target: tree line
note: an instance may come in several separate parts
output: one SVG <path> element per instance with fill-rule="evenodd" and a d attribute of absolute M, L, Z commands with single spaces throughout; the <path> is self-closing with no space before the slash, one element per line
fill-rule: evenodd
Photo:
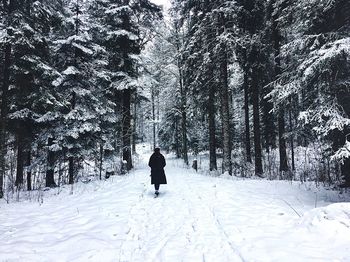
<path fill-rule="evenodd" d="M 33 189 L 33 179 L 37 180 L 37 187 L 53 187 L 62 183 L 74 183 L 83 165 L 91 163 L 100 177 L 121 172 L 121 158 L 127 170 L 133 167 L 131 152 L 134 144 L 132 106 L 136 102 L 140 61 L 139 56 L 146 43 L 150 40 L 155 23 L 163 17 L 161 8 L 147 0 L 57 0 L 1 0 L 0 5 L 0 64 L 1 106 L 0 129 L 0 199 L 4 194 L 4 188 L 22 188 Z"/>
<path fill-rule="evenodd" d="M 162 71 L 159 86 L 168 86 L 160 95 L 169 98 L 162 106 L 165 112 L 159 131 L 160 140 L 163 147 L 174 151 L 188 163 L 188 151 L 195 155 L 202 151 L 209 152 L 209 169 L 230 173 L 251 174 L 261 177 L 326 181 L 343 186 L 350 186 L 350 59 L 350 2 L 346 0 L 318 1 L 286 0 L 220 0 L 216 1 L 202 0 L 172 0 L 171 22 L 166 30 L 166 37 L 158 37 L 153 57 L 162 55 L 168 58 L 157 63 L 167 69 Z M 314 160 L 303 161 L 304 169 L 300 169 L 300 148 L 305 148 L 305 158 Z M 176 74 L 176 83 L 168 80 Z M 312 157 L 307 149 L 313 149 Z M 177 55 L 168 56 L 169 52 Z M 222 160 L 220 167 L 218 157 Z"/>
<path fill-rule="evenodd" d="M 188 165 L 191 157 L 207 151 L 209 162 L 205 169 L 235 175 L 287 179 L 316 180 L 344 186 L 350 186 L 350 86 L 349 82 L 350 26 L 350 2 L 346 0 L 216 0 L 173 0 L 168 23 L 162 24 L 162 10 L 148 0 L 58 0 L 1 0 L 0 5 L 0 83 L 1 87 L 0 144 L 0 197 L 4 196 L 4 189 L 51 187 L 64 183 L 73 184 L 85 166 L 90 166 L 100 178 L 132 169 L 132 156 L 137 139 L 151 138 L 154 145 L 172 151 Z"/>

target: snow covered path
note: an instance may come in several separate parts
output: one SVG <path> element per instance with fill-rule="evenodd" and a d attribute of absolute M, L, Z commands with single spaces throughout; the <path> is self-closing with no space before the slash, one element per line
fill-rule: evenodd
<path fill-rule="evenodd" d="M 315 193 L 300 186 L 280 181 L 248 180 L 236 180 L 203 176 L 180 167 L 177 161 L 169 161 L 166 170 L 169 185 L 161 186 L 159 198 L 153 198 L 153 189 L 149 183 L 149 171 L 144 161 L 136 171 L 126 177 L 114 177 L 108 181 L 91 183 L 76 188 L 73 195 L 69 195 L 65 192 L 44 199 L 44 203 L 39 206 L 37 202 L 25 202 L 6 204 L 0 201 L 0 261 L 231 261 L 350 261 L 349 249 L 350 241 L 350 207 L 348 203 L 338 204 L 310 211 L 315 205 Z M 336 192 L 320 191 L 318 195 L 317 206 L 325 206 L 338 199 Z"/>

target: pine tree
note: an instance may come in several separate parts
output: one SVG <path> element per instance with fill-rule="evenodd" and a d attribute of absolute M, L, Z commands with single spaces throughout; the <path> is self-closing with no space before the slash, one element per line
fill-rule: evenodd
<path fill-rule="evenodd" d="M 277 1 L 270 3 L 274 11 L 271 16 L 271 37 L 273 49 L 274 57 L 274 78 L 277 79 L 279 78 L 282 72 L 281 58 L 281 54 L 282 38 L 279 26 L 278 25 L 278 19 L 280 18 L 281 14 L 280 14 L 286 6 L 286 1 L 278 4 L 277 6 Z M 278 117 L 278 130 L 279 152 L 280 164 L 279 169 L 281 172 L 285 172 L 289 170 L 287 158 L 286 145 L 285 132 L 286 134 L 285 125 L 285 111 L 283 106 L 280 106 L 277 111 Z"/>
<path fill-rule="evenodd" d="M 241 59 L 240 63 L 243 70 L 248 70 L 244 72 L 248 81 L 249 89 L 246 88 L 246 92 L 245 97 L 248 93 L 248 90 L 251 91 L 251 101 L 253 105 L 253 126 L 254 142 L 255 174 L 261 176 L 263 172 L 262 161 L 261 136 L 261 127 L 260 114 L 261 100 L 260 102 L 262 88 L 264 84 L 263 80 L 265 75 L 264 68 L 264 43 L 262 40 L 262 32 L 264 24 L 264 6 L 263 2 L 259 0 L 247 1 L 242 0 L 237 2 L 239 13 L 237 19 L 237 25 L 239 26 L 241 34 L 240 46 L 239 50 L 242 50 L 242 55 L 238 55 Z M 246 106 L 245 112 L 246 116 L 246 147 L 247 155 L 249 155 L 249 151 L 248 135 L 249 133 L 247 113 L 249 108 Z M 250 99 L 246 97 L 246 101 Z"/>
<path fill-rule="evenodd" d="M 4 194 L 3 190 L 4 178 L 6 171 L 6 160 L 5 158 L 7 149 L 6 148 L 6 143 L 7 137 L 6 133 L 7 127 L 7 117 L 9 105 L 7 104 L 9 103 L 8 94 L 10 82 L 10 73 L 11 59 L 12 47 L 11 38 L 13 34 L 12 25 L 12 15 L 14 11 L 15 4 L 14 0 L 8 1 L 2 1 L 1 6 L 0 13 L 3 18 L 1 22 L 1 26 L 6 30 L 6 35 L 1 34 L 1 49 L 4 58 L 2 70 L 3 74 L 2 75 L 1 103 L 0 143 L 0 198 L 2 198 Z"/>
<path fill-rule="evenodd" d="M 345 186 L 349 186 L 349 158 L 347 152 L 347 135 L 349 113 L 348 104 L 345 100 L 349 95 L 347 81 L 349 67 L 347 61 L 349 54 L 347 48 L 348 44 L 349 20 L 347 14 L 350 9 L 350 4 L 346 1 L 339 0 L 330 2 L 321 2 L 311 1 L 305 6 L 296 1 L 282 12 L 283 17 L 280 21 L 289 21 L 282 28 L 290 33 L 288 41 L 282 48 L 285 52 L 284 58 L 289 68 L 281 74 L 279 83 L 271 93 L 277 107 L 283 104 L 287 104 L 297 96 L 300 110 L 299 118 L 304 125 L 305 129 L 311 128 L 324 142 L 332 141 L 333 158 L 340 163 L 342 174 L 345 179 Z M 306 19 L 310 16 L 314 19 Z"/>
<path fill-rule="evenodd" d="M 91 3 L 91 7 L 96 24 L 92 30 L 97 43 L 105 49 L 107 62 L 105 67 L 108 85 L 109 93 L 111 98 L 116 105 L 115 112 L 118 122 L 115 126 L 116 130 L 119 130 L 114 144 L 116 148 L 121 146 L 123 158 L 126 162 L 128 171 L 132 168 L 131 146 L 132 130 L 131 122 L 132 118 L 131 113 L 131 108 L 132 96 L 136 93 L 138 72 L 138 57 L 143 47 L 147 41 L 147 33 L 152 24 L 152 19 L 160 17 L 160 8 L 146 0 L 140 1 L 131 1 L 127 0 L 119 1 L 102 1 L 96 0 Z"/>
<path fill-rule="evenodd" d="M 183 4 L 175 1 L 175 11 L 177 12 L 179 25 L 185 33 L 185 41 L 182 45 L 182 66 L 184 82 L 189 94 L 193 97 L 198 97 L 193 100 L 193 109 L 200 107 L 204 108 L 208 115 L 209 128 L 208 137 L 210 156 L 210 170 L 216 169 L 216 151 L 215 116 L 216 110 L 214 105 L 215 101 L 214 97 L 220 94 L 221 106 L 220 111 L 224 128 L 222 130 L 224 154 L 225 162 L 224 160 L 223 170 L 232 173 L 231 162 L 231 127 L 229 113 L 230 108 L 228 101 L 230 96 L 228 93 L 228 80 L 229 48 L 225 46 L 231 29 L 231 16 L 232 12 L 229 1 L 222 1 L 222 3 L 213 3 L 205 2 L 187 1 Z M 220 64 L 220 70 L 213 67 L 214 63 Z M 226 7 L 220 11 L 218 10 L 222 6 Z M 213 80 L 217 77 L 218 81 Z"/>
<path fill-rule="evenodd" d="M 232 175 L 231 149 L 232 146 L 231 143 L 230 116 L 229 108 L 229 98 L 228 75 L 228 49 L 226 45 L 225 41 L 221 40 L 218 47 L 220 68 L 219 77 L 220 75 L 220 87 L 221 115 L 222 121 L 223 143 L 223 163 L 222 172 L 227 172 Z M 218 17 L 218 38 L 224 39 L 228 36 L 224 35 L 227 34 L 226 21 L 226 14 L 222 12 L 219 12 Z"/>
<path fill-rule="evenodd" d="M 57 73 L 50 63 L 49 56 L 48 34 L 50 31 L 50 26 L 53 16 L 51 11 L 52 6 L 45 2 L 37 2 L 27 1 L 21 5 L 17 2 L 9 1 L 8 6 L 11 10 L 11 17 L 13 20 L 11 26 L 11 42 L 7 44 L 10 45 L 8 56 L 5 60 L 10 61 L 11 71 L 5 71 L 7 75 L 4 79 L 4 87 L 10 83 L 14 86 L 9 93 L 5 90 L 7 98 L 11 97 L 11 104 L 7 111 L 8 130 L 16 136 L 17 159 L 16 178 L 15 185 L 21 187 L 24 181 L 23 176 L 25 157 L 30 152 L 33 139 L 34 131 L 37 127 L 37 119 L 41 117 L 44 113 L 44 109 L 51 101 L 44 96 L 49 93 L 51 82 Z M 28 157 L 26 165 L 30 165 Z M 3 1 L 4 7 L 7 1 Z M 29 171 L 26 175 L 30 175 Z"/>
<path fill-rule="evenodd" d="M 94 47 L 88 32 L 87 18 L 88 19 L 86 7 L 80 1 L 72 0 L 68 5 L 66 11 L 66 17 L 71 19 L 66 19 L 66 38 L 57 40 L 55 49 L 57 54 L 56 62 L 56 66 L 60 71 L 61 76 L 55 81 L 56 87 L 62 98 L 66 100 L 62 102 L 66 105 L 62 115 L 62 119 L 57 127 L 56 134 L 56 140 L 67 156 L 69 164 L 68 180 L 69 184 L 73 184 L 79 168 L 79 163 L 87 157 L 95 155 L 97 144 L 96 138 L 100 132 L 100 128 L 98 124 L 99 116 L 98 112 L 101 107 L 96 88 L 93 84 L 94 77 L 94 60 L 95 56 Z"/>

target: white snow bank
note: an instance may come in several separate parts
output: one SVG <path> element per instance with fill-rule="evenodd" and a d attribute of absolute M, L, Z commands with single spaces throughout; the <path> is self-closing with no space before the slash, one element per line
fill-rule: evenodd
<path fill-rule="evenodd" d="M 317 230 L 326 233 L 334 235 L 335 234 L 346 237 L 350 240 L 350 203 L 335 203 L 337 204 L 332 204 L 325 207 L 317 208 L 314 209 L 305 213 L 301 219 L 299 223 L 299 227 L 305 227 L 313 231 Z"/>

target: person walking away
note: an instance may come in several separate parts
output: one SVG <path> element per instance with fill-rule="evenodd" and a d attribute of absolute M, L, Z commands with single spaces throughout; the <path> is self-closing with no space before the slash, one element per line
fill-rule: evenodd
<path fill-rule="evenodd" d="M 151 169 L 151 184 L 154 184 L 155 190 L 155 195 L 158 196 L 159 194 L 159 190 L 160 184 L 167 184 L 166 175 L 165 177 L 164 167 L 166 166 L 166 162 L 164 157 L 160 152 L 160 148 L 155 148 L 154 151 L 149 160 L 149 164 L 148 164 Z"/>

